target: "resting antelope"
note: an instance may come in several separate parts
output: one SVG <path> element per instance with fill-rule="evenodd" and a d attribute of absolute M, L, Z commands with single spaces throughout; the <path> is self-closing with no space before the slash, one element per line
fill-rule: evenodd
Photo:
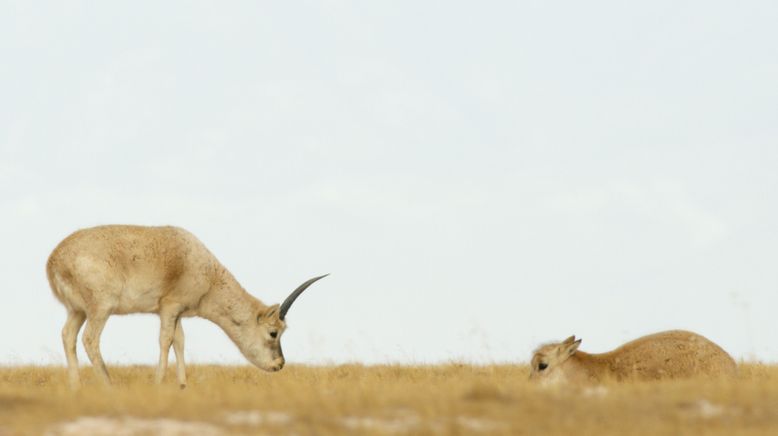
<path fill-rule="evenodd" d="M 553 343 L 541 346 L 535 351 L 531 361 L 531 371 L 530 378 L 546 383 L 571 382 L 595 382 L 611 379 L 619 381 L 628 380 L 649 380 L 703 376 L 718 376 L 735 375 L 737 366 L 732 357 L 716 344 L 700 335 L 690 332 L 677 330 L 657 333 L 639 338 L 625 344 L 610 352 L 599 354 L 591 354 L 577 350 L 582 340 L 572 336 L 560 343 Z"/>
<path fill-rule="evenodd" d="M 54 295 L 68 309 L 67 320 L 62 330 L 62 338 L 67 360 L 69 380 L 72 386 L 80 385 L 76 349 L 76 339 L 81 326 L 87 321 L 82 338 L 85 349 L 99 379 L 107 383 L 110 379 L 100 352 L 99 343 L 101 333 L 108 317 L 113 314 L 156 313 L 160 318 L 160 356 L 155 379 L 158 384 L 162 381 L 167 367 L 169 350 L 172 344 L 176 357 L 178 382 L 182 388 L 186 385 L 184 354 L 184 336 L 181 324 L 181 317 L 198 316 L 210 320 L 222 328 L 249 361 L 260 368 L 270 371 L 280 370 L 285 362 L 279 340 L 285 329 L 285 317 L 294 300 L 310 285 L 325 276 L 312 278 L 293 291 L 281 305 L 268 306 L 246 292 L 230 273 L 195 236 L 181 228 L 108 225 L 79 230 L 64 239 L 52 252 L 47 263 L 47 276 Z"/>

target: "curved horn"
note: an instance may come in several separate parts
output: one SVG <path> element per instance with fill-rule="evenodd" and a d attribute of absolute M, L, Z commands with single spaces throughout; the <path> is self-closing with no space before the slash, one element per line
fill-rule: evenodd
<path fill-rule="evenodd" d="M 325 277 L 330 274 L 327 274 L 310 279 L 302 284 L 289 295 L 280 306 L 279 315 L 280 320 L 284 320 L 286 314 L 291 306 L 300 294 L 308 288 L 312 284 L 320 279 Z"/>

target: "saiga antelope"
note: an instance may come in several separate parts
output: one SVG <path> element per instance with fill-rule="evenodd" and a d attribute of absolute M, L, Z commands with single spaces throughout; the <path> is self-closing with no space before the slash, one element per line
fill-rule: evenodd
<path fill-rule="evenodd" d="M 198 316 L 210 320 L 222 328 L 249 361 L 260 368 L 270 371 L 280 370 L 285 362 L 279 339 L 286 328 L 285 317 L 293 302 L 308 286 L 325 276 L 313 277 L 293 291 L 281 305 L 267 306 L 244 290 L 232 275 L 195 236 L 182 228 L 109 225 L 79 230 L 64 239 L 52 252 L 47 263 L 47 276 L 54 295 L 68 309 L 67 319 L 62 331 L 62 339 L 67 359 L 69 381 L 74 387 L 80 384 L 76 351 L 76 339 L 81 326 L 86 322 L 82 339 L 85 349 L 99 379 L 107 383 L 111 382 L 99 348 L 100 335 L 109 316 L 114 314 L 155 313 L 160 316 L 160 355 L 155 378 L 157 384 L 162 381 L 167 367 L 169 350 L 172 344 L 176 357 L 178 382 L 182 388 L 186 385 L 184 354 L 184 335 L 181 325 L 181 317 Z"/>

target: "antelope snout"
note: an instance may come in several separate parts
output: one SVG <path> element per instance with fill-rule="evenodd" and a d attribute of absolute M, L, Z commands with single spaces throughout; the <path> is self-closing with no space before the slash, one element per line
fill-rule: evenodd
<path fill-rule="evenodd" d="M 282 358 L 277 358 L 279 359 L 275 359 L 269 369 L 274 372 L 277 371 L 281 370 L 285 364 L 285 360 Z"/>

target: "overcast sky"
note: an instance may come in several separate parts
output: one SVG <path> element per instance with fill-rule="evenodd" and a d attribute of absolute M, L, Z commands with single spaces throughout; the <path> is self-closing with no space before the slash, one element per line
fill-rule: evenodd
<path fill-rule="evenodd" d="M 197 235 L 248 290 L 267 304 L 279 302 L 297 285 L 313 275 L 332 273 L 303 294 L 291 311 L 283 345 L 290 363 L 387 362 L 525 362 L 538 343 L 577 334 L 588 352 L 605 351 L 637 336 L 674 327 L 696 331 L 715 341 L 739 359 L 778 361 L 775 337 L 778 296 L 778 6 L 774 1 L 526 2 L 2 2 L 0 24 L 0 364 L 65 363 L 59 336 L 66 312 L 50 292 L 43 268 L 53 246 L 75 229 L 106 223 L 174 224 Z M 157 363 L 158 319 L 150 315 L 111 317 L 102 337 L 103 356 L 110 363 Z M 218 327 L 202 319 L 184 320 L 190 361 L 244 363 L 241 354 Z M 88 361 L 79 343 L 80 362 Z"/>

